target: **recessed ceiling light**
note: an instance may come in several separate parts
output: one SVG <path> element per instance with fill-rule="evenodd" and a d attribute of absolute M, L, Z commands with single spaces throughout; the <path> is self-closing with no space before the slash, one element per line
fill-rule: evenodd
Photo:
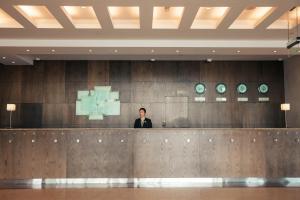
<path fill-rule="evenodd" d="M 3 10 L 0 7 L 0 28 L 23 28 L 23 26 L 17 22 L 14 18 L 9 15 Z"/>
<path fill-rule="evenodd" d="M 16 5 L 18 6 L 14 6 L 22 15 L 36 27 L 39 28 L 63 28 L 62 26 L 51 13 L 46 6 L 42 6 L 22 5 Z"/>
<path fill-rule="evenodd" d="M 100 29 L 101 27 L 95 12 L 92 6 L 84 7 L 86 6 L 62 6 L 61 8 L 74 26 L 75 28 L 82 29 Z"/>
<path fill-rule="evenodd" d="M 26 52 L 30 52 L 30 49 L 27 49 Z"/>
<path fill-rule="evenodd" d="M 176 50 L 176 53 L 180 53 L 180 51 L 178 50 Z"/>
<path fill-rule="evenodd" d="M 276 9 L 273 7 L 249 7 L 248 9 L 244 9 L 237 19 L 233 22 L 229 28 L 230 29 L 254 29 L 258 25 Z"/>
<path fill-rule="evenodd" d="M 267 29 L 288 29 L 288 12 L 287 12 L 269 26 L 268 27 Z"/>
<path fill-rule="evenodd" d="M 155 29 L 178 29 L 181 21 L 182 16 L 184 11 L 184 7 L 154 7 L 153 12 L 153 17 L 152 28 Z"/>
<path fill-rule="evenodd" d="M 288 29 L 289 27 L 289 11 L 288 11 L 285 13 L 278 19 L 270 25 L 267 29 Z M 293 24 L 290 23 L 290 29 L 295 28 L 299 23 L 300 25 L 300 21 L 298 19 L 297 21 L 296 13 L 295 13 L 290 16 L 290 21 L 293 21 Z M 298 7 L 294 9 L 294 11 L 299 13 L 300 9 L 300 7 Z M 298 20 L 298 24 L 297 23 Z"/>
<path fill-rule="evenodd" d="M 140 27 L 140 16 L 139 7 L 123 7 L 112 6 L 108 7 L 109 14 L 114 28 L 117 29 L 139 29 Z"/>
<path fill-rule="evenodd" d="M 149 60 L 152 62 L 156 61 L 156 59 L 152 58 Z"/>
<path fill-rule="evenodd" d="M 215 53 L 217 51 L 213 50 L 212 49 L 212 53 Z"/>
<path fill-rule="evenodd" d="M 230 7 L 200 7 L 193 22 L 191 26 L 191 29 L 216 29 L 222 21 L 227 14 L 230 9 L 228 8 Z"/>
<path fill-rule="evenodd" d="M 242 51 L 238 50 L 235 52 L 239 53 Z"/>
<path fill-rule="evenodd" d="M 274 49 L 273 53 L 277 53 L 276 49 L 275 51 Z"/>
<path fill-rule="evenodd" d="M 89 49 L 90 54 L 93 50 L 91 49 Z"/>
<path fill-rule="evenodd" d="M 154 53 L 155 52 L 153 48 L 151 51 L 151 53 Z"/>
<path fill-rule="evenodd" d="M 13 64 L 15 64 L 15 61 L 10 62 Z"/>
<path fill-rule="evenodd" d="M 55 52 L 55 49 L 52 49 L 51 52 Z"/>
<path fill-rule="evenodd" d="M 6 59 L 5 55 L 4 57 L 3 55 L 2 59 Z"/>
<path fill-rule="evenodd" d="M 116 49 L 115 48 L 114 53 L 117 53 L 119 51 Z"/>
<path fill-rule="evenodd" d="M 37 56 L 35 60 L 39 61 L 41 59 L 38 57 Z"/>

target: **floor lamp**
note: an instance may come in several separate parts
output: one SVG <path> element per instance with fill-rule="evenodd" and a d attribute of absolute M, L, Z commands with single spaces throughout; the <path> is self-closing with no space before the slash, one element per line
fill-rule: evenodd
<path fill-rule="evenodd" d="M 11 112 L 10 113 L 10 128 L 12 128 L 12 112 L 16 111 L 16 104 L 7 104 L 7 111 Z"/>
<path fill-rule="evenodd" d="M 287 125 L 286 112 L 290 110 L 290 104 L 288 103 L 283 103 L 285 104 L 281 104 L 281 111 L 284 111 L 285 113 L 285 128 L 289 127 Z"/>

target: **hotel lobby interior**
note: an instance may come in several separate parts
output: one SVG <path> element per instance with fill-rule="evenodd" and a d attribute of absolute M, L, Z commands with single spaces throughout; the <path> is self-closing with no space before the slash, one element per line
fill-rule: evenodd
<path fill-rule="evenodd" d="M 298 200 L 300 196 L 300 0 L 294 0 L 129 0 L 0 0 L 0 200 L 200 200 L 230 200 Z"/>

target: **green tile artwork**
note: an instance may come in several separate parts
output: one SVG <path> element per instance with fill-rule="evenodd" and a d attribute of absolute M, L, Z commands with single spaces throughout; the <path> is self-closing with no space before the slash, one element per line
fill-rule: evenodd
<path fill-rule="evenodd" d="M 77 95 L 76 108 L 76 115 L 80 116 L 85 115 L 89 116 L 89 120 L 103 120 L 104 116 L 107 116 L 120 115 L 120 109 L 119 92 L 117 91 L 111 91 L 111 86 L 96 86 L 95 85 L 94 90 L 86 91 L 78 91 Z"/>

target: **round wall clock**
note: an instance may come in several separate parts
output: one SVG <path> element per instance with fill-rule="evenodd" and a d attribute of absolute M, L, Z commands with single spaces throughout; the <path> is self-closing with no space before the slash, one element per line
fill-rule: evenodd
<path fill-rule="evenodd" d="M 245 94 L 246 93 L 248 89 L 246 84 L 242 83 L 240 83 L 237 87 L 237 92 L 240 94 Z"/>
<path fill-rule="evenodd" d="M 199 83 L 195 85 L 195 90 L 197 94 L 201 94 L 205 93 L 206 89 L 206 87 L 203 83 Z"/>
<path fill-rule="evenodd" d="M 266 94 L 269 90 L 269 86 L 267 84 L 263 83 L 259 85 L 258 89 L 259 93 Z"/>
<path fill-rule="evenodd" d="M 227 88 L 225 84 L 223 83 L 218 83 L 216 86 L 216 92 L 220 94 L 224 94 L 226 92 Z"/>

